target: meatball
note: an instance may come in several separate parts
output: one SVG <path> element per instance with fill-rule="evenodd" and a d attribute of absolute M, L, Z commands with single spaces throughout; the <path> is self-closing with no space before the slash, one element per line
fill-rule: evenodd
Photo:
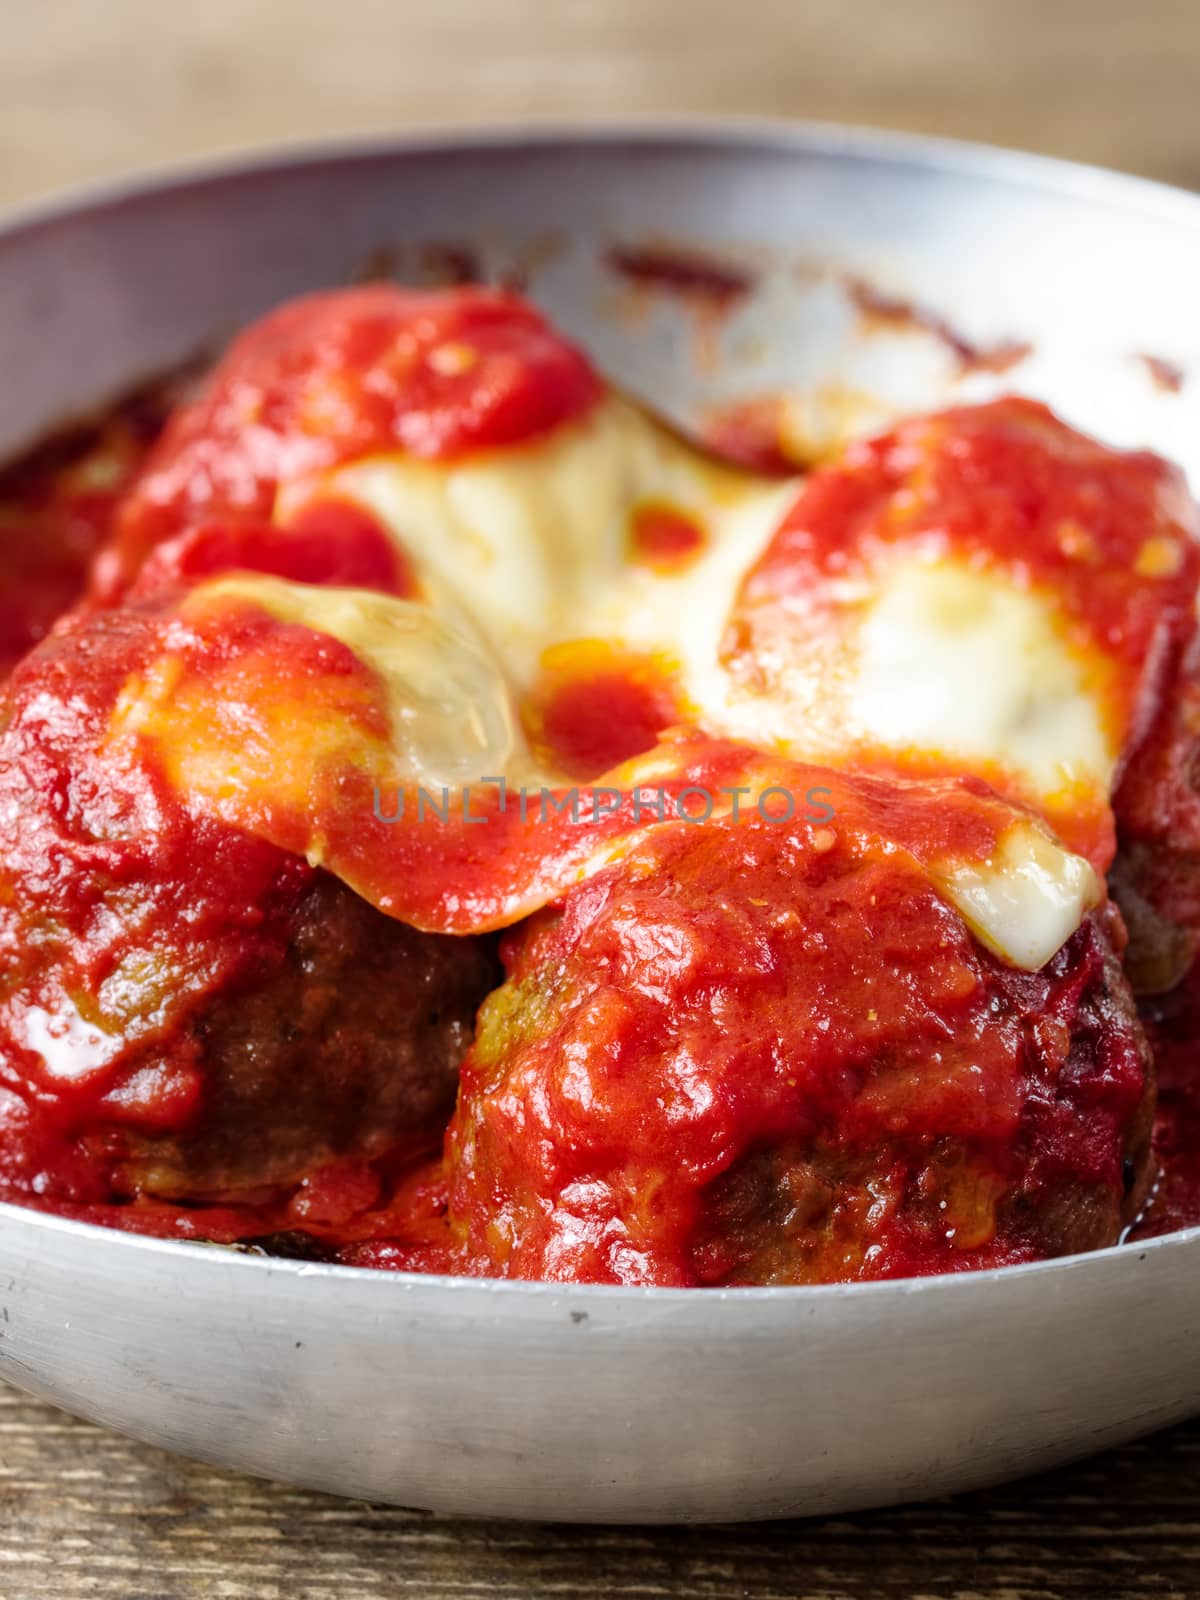
<path fill-rule="evenodd" d="M 1150 1179 L 1151 1061 L 1109 934 L 1120 928 L 1106 907 L 1091 911 L 1039 971 L 1011 967 L 982 945 L 930 875 L 888 830 L 887 785 L 840 777 L 837 821 L 816 828 L 752 818 L 702 828 L 668 827 L 506 939 L 507 981 L 484 1005 L 447 1145 L 451 1224 L 482 1269 L 507 1277 L 678 1285 L 828 1282 L 992 1266 L 1110 1245 L 1139 1208 Z M 935 795 L 930 827 L 945 820 Z"/>
<path fill-rule="evenodd" d="M 0 715 L 0 1185 L 48 1204 L 90 1205 L 140 1197 L 266 1204 L 331 1165 L 402 1159 L 439 1142 L 477 1007 L 500 975 L 490 941 L 425 934 L 383 915 L 314 863 L 242 831 L 175 790 L 137 742 L 113 738 L 113 710 L 124 686 L 157 660 L 166 619 L 152 608 L 133 606 L 76 620 L 22 663 L 6 687 Z M 371 1175 L 358 1186 L 368 1202 Z"/>
<path fill-rule="evenodd" d="M 1124 962 L 1154 1054 L 1159 1090 L 1154 1152 L 1163 1175 L 1138 1226 L 1144 1236 L 1192 1224 L 1200 1214 L 1200 1087 L 1196 1043 L 1200 1033 L 1200 649 L 1194 643 L 1156 719 L 1131 759 L 1115 797 L 1119 849 L 1110 877 L 1110 891 L 1119 905 L 1129 932 Z"/>
<path fill-rule="evenodd" d="M 1159 995 L 1172 990 L 1189 970 L 1200 947 L 1200 643 L 1193 644 L 1145 737 L 1132 754 L 1114 798 L 1119 850 L 1111 876 L 1111 890 L 1121 909 L 1130 933 L 1124 964 L 1136 993 Z"/>
<path fill-rule="evenodd" d="M 1144 730 L 1192 627 L 1200 558 L 1200 521 L 1180 471 L 1147 452 L 1114 451 L 1075 431 L 1033 400 L 1009 397 L 902 422 L 811 474 L 737 594 L 721 648 L 738 691 L 731 705 L 756 743 L 767 730 L 780 748 L 836 764 L 975 774 L 1048 818 L 1058 833 L 1100 867 L 1112 859 L 1110 792 L 1114 774 Z"/>
<path fill-rule="evenodd" d="M 91 578 L 94 598 L 108 604 L 122 595 L 153 547 L 202 519 L 270 516 L 279 485 L 368 453 L 398 451 L 431 462 L 529 442 L 586 413 L 602 396 L 603 385 L 582 353 L 550 327 L 536 308 L 513 293 L 481 287 L 418 291 L 389 283 L 312 294 L 287 303 L 248 328 L 235 340 L 191 404 L 178 408 L 116 519 L 113 541 L 98 556 Z"/>
<path fill-rule="evenodd" d="M 156 1070 L 175 1054 L 195 1059 L 203 1084 L 198 1112 L 186 1131 L 164 1138 L 134 1140 L 119 1180 L 131 1190 L 173 1199 L 232 1198 L 243 1192 L 293 1185 L 331 1160 L 408 1156 L 438 1145 L 454 1102 L 459 1064 L 472 1039 L 476 1008 L 501 975 L 490 941 L 424 934 L 382 915 L 327 873 L 317 872 L 289 910 L 281 943 L 229 992 L 207 1003 L 166 1047 L 157 1046 L 138 1061 L 139 1070 Z"/>

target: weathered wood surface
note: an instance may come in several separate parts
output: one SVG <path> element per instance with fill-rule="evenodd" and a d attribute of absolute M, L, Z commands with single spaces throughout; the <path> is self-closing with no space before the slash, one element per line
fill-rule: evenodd
<path fill-rule="evenodd" d="M 422 1600 L 489 1595 L 524 1600 L 657 1600 L 661 1595 L 696 1600 L 1161 1600 L 1193 1600 L 1200 1592 L 1200 1424 L 1183 1427 L 1076 1467 L 994 1491 L 924 1505 L 813 1522 L 690 1530 L 598 1529 L 457 1521 L 349 1502 L 227 1473 L 143 1447 L 0 1388 L 0 1600 L 360 1600 L 420 1596 Z"/>
<path fill-rule="evenodd" d="M 1130 168 L 1178 182 L 1200 184 L 1200 8 L 1194 0 L 736 0 L 339 0 L 201 0 L 171 5 L 145 0 L 0 0 L 0 204 L 84 179 L 258 143 L 426 125 L 527 119 L 586 120 L 664 113 L 785 115 L 871 123 L 1008 144 Z"/>

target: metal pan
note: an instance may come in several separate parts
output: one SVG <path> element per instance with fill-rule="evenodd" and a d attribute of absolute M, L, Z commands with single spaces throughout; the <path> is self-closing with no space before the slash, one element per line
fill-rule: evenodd
<path fill-rule="evenodd" d="M 81 1414 L 190 1455 L 324 1489 L 446 1512 L 597 1521 L 678 1522 L 831 1512 L 979 1486 L 1082 1455 L 1200 1411 L 1200 1229 L 1067 1261 L 943 1279 L 810 1289 L 662 1291 L 459 1281 L 250 1258 L 207 1247 L 141 1239 L 0 1206 L 0 1375 Z M 12 221 L 0 234 L 0 455 L 142 374 L 167 367 L 294 292 L 342 280 L 380 257 L 414 275 L 467 246 L 490 267 L 516 272 L 616 378 L 693 424 L 713 403 L 784 386 L 812 397 L 816 431 L 832 436 L 894 410 L 1017 385 L 1115 442 L 1151 443 L 1200 474 L 1199 380 L 1174 394 L 1153 381 L 1146 354 L 1200 370 L 1200 199 L 1135 180 L 1028 157 L 884 135 L 799 127 L 646 130 L 406 141 L 257 160 L 60 204 Z M 703 249 L 746 269 L 746 287 L 716 319 L 702 297 L 633 289 L 611 271 L 611 248 L 650 240 Z M 1029 342 L 1032 353 L 1006 374 L 971 369 L 946 333 L 857 315 L 845 285 L 858 278 L 935 311 L 963 343 Z"/>

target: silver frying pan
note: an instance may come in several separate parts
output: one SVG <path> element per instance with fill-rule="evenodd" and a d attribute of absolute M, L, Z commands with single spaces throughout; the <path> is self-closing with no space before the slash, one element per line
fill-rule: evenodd
<path fill-rule="evenodd" d="M 140 375 L 168 367 L 297 291 L 342 280 L 380 259 L 417 278 L 454 249 L 520 278 L 616 379 L 690 425 L 737 396 L 785 389 L 799 395 L 818 447 L 896 411 L 1015 386 L 1050 399 L 1069 419 L 1117 443 L 1147 443 L 1177 458 L 1200 482 L 1200 378 L 1177 391 L 1155 379 L 1146 354 L 1200 372 L 1200 198 L 1057 162 L 890 136 L 797 126 L 413 140 L 257 160 L 56 205 L 11 221 L 0 233 L 0 456 Z M 207 1460 L 350 1495 L 448 1512 L 597 1521 L 684 1522 L 825 1513 L 979 1486 L 1077 1457 L 1200 1411 L 1200 1229 L 1080 1258 L 954 1278 L 813 1289 L 664 1291 L 457 1281 L 239 1256 L 216 1248 L 146 1240 L 0 1206 L 0 1375 L 79 1414 Z M 743 285 L 716 318 L 703 295 L 668 293 L 613 271 L 613 252 L 646 245 L 703 251 L 738 270 Z M 909 319 L 865 317 L 846 286 L 862 281 L 933 313 Z M 1016 344 L 1030 349 L 1003 373 L 962 355 Z"/>

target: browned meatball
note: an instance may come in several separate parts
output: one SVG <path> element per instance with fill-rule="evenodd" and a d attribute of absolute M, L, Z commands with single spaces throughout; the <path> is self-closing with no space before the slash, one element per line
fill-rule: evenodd
<path fill-rule="evenodd" d="M 205 1087 L 200 1113 L 187 1135 L 139 1142 L 122 1169 L 130 1189 L 173 1199 L 222 1198 L 292 1184 L 332 1159 L 414 1153 L 437 1144 L 453 1104 L 459 1063 L 472 1040 L 476 1007 L 501 976 L 491 941 L 424 934 L 381 914 L 330 875 L 319 872 L 294 906 L 274 967 L 206 1005 L 169 1049 L 198 1055 Z"/>
<path fill-rule="evenodd" d="M 422 933 L 380 913 L 303 856 L 239 829 L 177 790 L 134 737 L 114 736 L 114 705 L 160 652 L 162 619 L 152 607 L 130 607 L 78 619 L 18 665 L 0 697 L 0 1189 L 48 1204 L 109 1207 L 126 1200 L 219 1201 L 251 1208 L 298 1200 L 297 1220 L 331 1214 L 333 1188 L 369 1207 L 389 1173 L 364 1170 L 436 1146 L 453 1099 L 456 1067 L 472 1035 L 475 1011 L 498 975 L 489 943 Z"/>
<path fill-rule="evenodd" d="M 827 1282 L 992 1267 L 1112 1244 L 1139 1208 L 1151 1175 L 1152 1062 L 1111 939 L 1120 926 L 1102 906 L 1036 971 L 1009 966 L 981 944 L 892 833 L 902 814 L 924 827 L 974 803 L 968 791 L 939 788 L 932 797 L 838 774 L 836 821 L 816 830 L 750 821 L 663 831 L 508 938 L 506 983 L 484 1005 L 448 1141 L 450 1221 L 476 1260 L 498 1276 L 675 1285 Z"/>
<path fill-rule="evenodd" d="M 1087 1141 L 1086 1078 L 1103 1073 L 1108 1040 L 1139 1048 L 1137 1016 L 1127 984 L 1098 924 L 1082 928 L 1046 972 L 1082 989 L 1073 1018 L 1070 1065 L 1052 1110 L 1035 1091 L 1025 1104 L 1007 1172 L 958 1138 L 935 1139 L 917 1154 L 910 1140 L 887 1141 L 853 1155 L 828 1143 L 758 1147 L 706 1190 L 691 1254 L 692 1270 L 703 1283 L 772 1284 L 864 1275 L 864 1254 L 874 1245 L 880 1267 L 892 1240 L 905 1237 L 918 1250 L 920 1270 L 934 1271 L 1087 1252 L 1111 1245 L 1142 1210 L 1156 1173 L 1151 1144 L 1155 1100 L 1153 1068 L 1148 1053 L 1143 1054 L 1144 1091 L 1121 1133 L 1122 1182 L 1116 1185 L 1085 1175 L 1077 1159 L 1072 1170 L 1056 1170 L 1065 1139 Z M 1028 986 L 1020 985 L 1006 999 L 1020 1008 L 1033 998 Z M 1036 1018 L 1029 1017 L 1030 1057 L 1035 1057 Z M 953 1218 L 953 1244 L 939 1243 Z"/>
<path fill-rule="evenodd" d="M 1130 933 L 1124 964 L 1135 992 L 1143 995 L 1166 994 L 1184 977 L 1200 948 L 1200 647 L 1194 646 L 1148 734 L 1133 753 L 1114 799 L 1120 850 L 1110 877 L 1111 891 L 1120 906 Z"/>

